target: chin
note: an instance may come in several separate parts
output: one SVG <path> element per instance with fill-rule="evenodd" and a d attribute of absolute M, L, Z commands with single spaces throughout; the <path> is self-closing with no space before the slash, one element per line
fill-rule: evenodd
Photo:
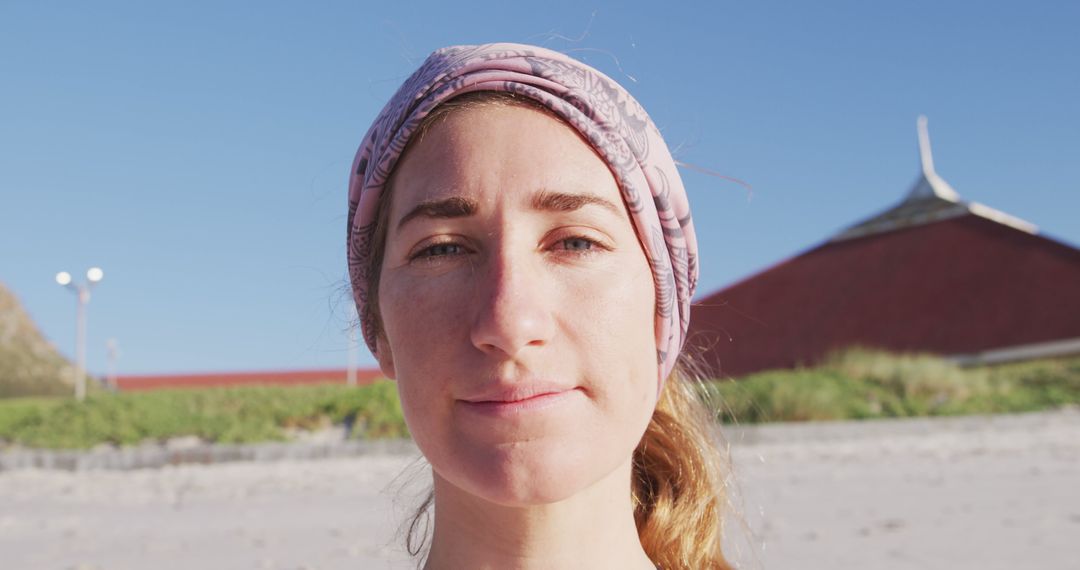
<path fill-rule="evenodd" d="M 612 472 L 618 465 L 607 465 L 606 457 L 591 450 L 573 450 L 564 442 L 538 442 L 534 441 L 492 446 L 455 455 L 460 460 L 450 469 L 435 469 L 447 482 L 486 501 L 508 507 L 523 507 L 556 503 L 570 498 Z"/>

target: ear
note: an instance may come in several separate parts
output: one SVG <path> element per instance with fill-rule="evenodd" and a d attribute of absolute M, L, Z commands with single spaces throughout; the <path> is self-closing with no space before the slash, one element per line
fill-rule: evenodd
<path fill-rule="evenodd" d="M 383 334 L 378 334 L 376 341 L 376 357 L 378 361 L 380 369 L 385 377 L 391 380 L 396 380 L 396 372 L 394 363 L 392 350 Z"/>

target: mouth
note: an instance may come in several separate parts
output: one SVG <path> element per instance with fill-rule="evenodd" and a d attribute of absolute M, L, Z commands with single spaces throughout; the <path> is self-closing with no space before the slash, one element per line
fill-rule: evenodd
<path fill-rule="evenodd" d="M 472 413 L 489 416 L 512 416 L 525 413 L 538 412 L 555 408 L 571 401 L 582 393 L 579 388 L 536 388 L 522 387 L 500 393 L 459 400 L 460 407 Z"/>

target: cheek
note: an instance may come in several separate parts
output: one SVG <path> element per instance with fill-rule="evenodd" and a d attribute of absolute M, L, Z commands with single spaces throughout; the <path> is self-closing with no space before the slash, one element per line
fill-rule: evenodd
<path fill-rule="evenodd" d="M 585 375 L 591 381 L 599 403 L 609 418 L 620 424 L 630 424 L 643 430 L 655 406 L 657 387 L 657 363 L 655 333 L 655 297 L 652 274 L 644 259 L 635 258 L 626 261 L 623 267 L 639 267 L 632 273 L 622 272 L 617 279 L 602 279 L 589 286 L 591 292 L 576 297 L 580 306 L 570 313 L 577 322 L 576 329 L 585 335 L 571 341 L 578 349 Z"/>
<path fill-rule="evenodd" d="M 467 339 L 467 333 L 462 330 L 464 320 L 462 300 L 455 298 L 454 288 L 433 286 L 429 283 L 391 277 L 380 284 L 380 310 L 386 340 L 392 354 L 402 406 L 411 431 L 424 432 L 423 422 L 437 423 L 437 418 L 446 415 L 448 385 L 441 371 L 466 357 L 462 352 L 462 339 Z"/>
<path fill-rule="evenodd" d="M 599 353 L 618 358 L 620 361 L 651 369 L 656 360 L 655 323 L 655 296 L 652 275 L 644 261 L 635 259 L 641 267 L 629 275 L 625 273 L 601 277 L 586 285 L 588 290 L 573 296 L 581 306 L 575 310 L 574 317 L 582 323 L 580 330 L 585 331 L 590 335 L 586 346 L 597 347 Z"/>
<path fill-rule="evenodd" d="M 393 351 L 395 363 L 399 370 L 405 365 L 405 370 L 436 361 L 440 351 L 445 352 L 457 347 L 454 342 L 462 336 L 462 327 L 467 299 L 462 298 L 462 288 L 445 280 L 419 279 L 404 275 L 385 279 L 380 285 L 380 310 L 384 331 Z"/>

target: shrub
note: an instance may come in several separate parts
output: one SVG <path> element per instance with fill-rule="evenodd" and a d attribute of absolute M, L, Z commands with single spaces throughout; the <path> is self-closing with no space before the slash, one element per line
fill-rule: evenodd
<path fill-rule="evenodd" d="M 721 402 L 720 419 L 726 422 L 798 421 L 1020 412 L 1080 403 L 1080 357 L 1044 360 L 995 366 L 962 368 L 944 358 L 923 354 L 895 354 L 862 348 L 853 348 L 831 354 L 818 367 L 757 373 L 738 380 L 717 381 L 712 384 L 713 400 Z"/>
<path fill-rule="evenodd" d="M 798 369 L 764 372 L 751 375 L 741 380 L 715 382 L 713 400 L 722 402 L 721 421 L 754 423 L 776 421 L 806 421 L 851 419 L 873 417 L 880 414 L 880 407 L 874 403 L 884 400 L 879 390 L 867 385 L 861 385 L 849 377 L 828 370 Z"/>
<path fill-rule="evenodd" d="M 386 381 L 358 388 L 337 385 L 223 388 L 92 394 L 81 404 L 73 400 L 17 399 L 0 401 L 0 440 L 28 446 L 52 448 L 87 448 L 98 444 L 133 445 L 147 441 L 162 441 L 172 437 L 195 436 L 210 442 L 233 443 L 284 440 L 287 428 L 313 429 L 334 424 L 350 425 L 350 437 L 367 438 L 408 436 L 394 386 Z"/>

